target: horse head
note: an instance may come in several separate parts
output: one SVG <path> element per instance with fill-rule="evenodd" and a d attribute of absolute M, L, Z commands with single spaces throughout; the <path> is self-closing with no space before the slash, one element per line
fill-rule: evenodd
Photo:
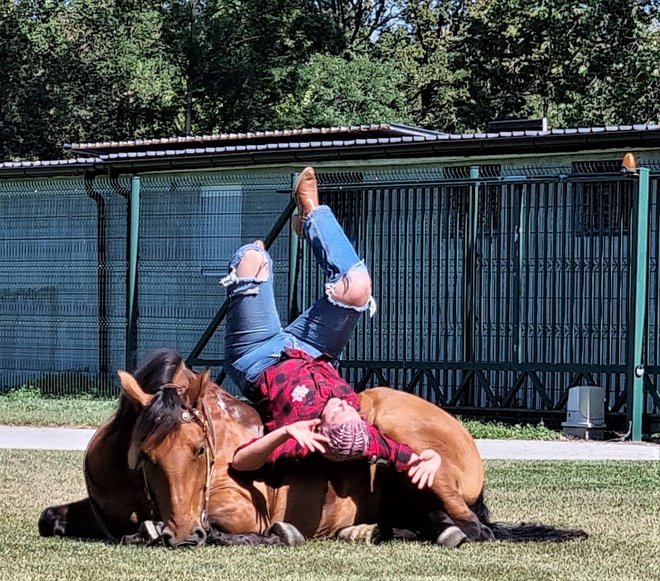
<path fill-rule="evenodd" d="M 123 393 L 140 410 L 132 434 L 128 454 L 129 469 L 141 471 L 144 477 L 146 496 L 151 502 L 153 512 L 164 524 L 162 535 L 163 542 L 170 547 L 202 545 L 206 539 L 204 527 L 215 444 L 212 423 L 204 401 L 207 386 L 214 385 L 209 380 L 209 371 L 198 375 L 183 367 L 170 383 L 163 385 L 153 394 L 144 391 L 132 375 L 126 372 L 119 372 Z"/>

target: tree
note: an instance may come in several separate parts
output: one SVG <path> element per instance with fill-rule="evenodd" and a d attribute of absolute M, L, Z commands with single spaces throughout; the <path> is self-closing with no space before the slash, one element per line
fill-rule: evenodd
<path fill-rule="evenodd" d="M 553 125 L 598 125 L 657 119 L 658 105 L 648 98 L 648 86 L 658 86 L 657 63 L 657 28 L 658 8 L 655 0 L 589 0 L 578 3 L 568 3 L 557 0 L 536 1 L 532 4 L 518 0 L 479 0 L 470 12 L 461 43 L 460 67 L 467 72 L 469 98 L 460 114 L 471 128 L 483 127 L 487 120 L 510 117 L 548 116 Z"/>
<path fill-rule="evenodd" d="M 466 3 L 462 1 L 452 1 L 420 0 L 401 2 L 401 12 L 406 18 L 405 22 L 385 32 L 379 39 L 376 48 L 379 53 L 384 55 L 406 74 L 407 101 L 413 106 L 415 124 L 454 132 L 463 126 L 458 107 L 467 94 L 464 84 L 464 71 L 456 65 L 460 36 L 466 11 Z"/>
<path fill-rule="evenodd" d="M 413 115 L 406 98 L 405 88 L 406 76 L 394 63 L 358 55 L 350 59 L 315 54 L 300 71 L 297 88 L 276 108 L 278 124 L 283 127 L 325 126 L 359 124 L 374 122 L 392 122 L 413 123 Z"/>
<path fill-rule="evenodd" d="M 18 138 L 7 154 L 14 156 L 43 158 L 61 156 L 60 147 L 63 142 L 126 138 L 174 132 L 177 110 L 172 104 L 174 78 L 172 69 L 163 55 L 157 14 L 148 0 L 74 0 L 65 3 L 37 0 L 4 3 L 4 9 L 12 14 L 15 39 L 11 39 L 12 50 L 22 50 L 14 57 L 17 63 L 9 67 L 12 76 L 7 85 L 12 96 L 3 109 L 11 103 Z"/>

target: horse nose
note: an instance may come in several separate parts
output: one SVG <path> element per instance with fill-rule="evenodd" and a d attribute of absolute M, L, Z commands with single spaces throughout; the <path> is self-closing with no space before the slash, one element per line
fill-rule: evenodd
<path fill-rule="evenodd" d="M 190 542 L 195 542 L 195 546 L 200 546 L 204 544 L 207 538 L 207 534 L 201 526 L 197 526 L 194 530 L 192 534 L 189 538 Z"/>
<path fill-rule="evenodd" d="M 162 532 L 162 539 L 165 546 L 172 548 L 187 546 L 197 547 L 203 545 L 207 539 L 207 535 L 205 531 L 201 526 L 197 525 L 188 537 L 182 540 L 178 541 L 174 532 L 169 526 L 165 527 Z"/>
<path fill-rule="evenodd" d="M 176 546 L 176 538 L 170 527 L 165 527 L 162 532 L 162 540 L 165 546 L 172 547 Z"/>

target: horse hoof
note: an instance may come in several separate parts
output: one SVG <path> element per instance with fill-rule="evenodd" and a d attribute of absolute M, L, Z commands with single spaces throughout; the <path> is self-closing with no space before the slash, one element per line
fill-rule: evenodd
<path fill-rule="evenodd" d="M 450 526 L 443 530 L 437 538 L 435 544 L 451 549 L 459 547 L 467 538 L 467 535 L 456 526 Z"/>
<path fill-rule="evenodd" d="M 369 545 L 374 543 L 374 540 L 379 537 L 379 528 L 377 524 L 361 524 L 357 525 L 346 527 L 337 532 L 336 538 L 340 540 L 352 542 L 357 541 L 361 541 Z"/>
<path fill-rule="evenodd" d="M 163 524 L 148 520 L 141 523 L 137 533 L 130 535 L 124 535 L 120 540 L 120 544 L 125 545 L 143 545 L 150 546 L 162 543 L 162 536 Z"/>
<path fill-rule="evenodd" d="M 281 539 L 285 546 L 300 546 L 305 542 L 305 538 L 296 527 L 288 523 L 282 522 L 274 522 L 265 532 L 266 535 L 274 535 Z"/>

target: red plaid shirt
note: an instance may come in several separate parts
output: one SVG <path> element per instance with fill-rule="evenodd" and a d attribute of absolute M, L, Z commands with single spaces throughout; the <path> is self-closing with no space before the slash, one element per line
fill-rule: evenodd
<path fill-rule="evenodd" d="M 343 400 L 360 412 L 359 398 L 352 387 L 343 380 L 325 357 L 316 359 L 301 350 L 287 349 L 284 360 L 266 370 L 257 381 L 257 387 L 263 399 L 257 405 L 264 419 L 265 427 L 267 431 L 302 420 L 308 420 L 318 418 L 329 399 L 335 397 Z M 393 464 L 397 471 L 402 471 L 409 461 L 413 450 L 405 444 L 399 443 L 383 435 L 374 426 L 369 425 L 369 444 L 363 456 L 373 463 Z M 284 458 L 293 459 L 302 458 L 308 454 L 309 450 L 303 448 L 292 438 L 273 451 L 269 458 L 270 463 Z M 248 446 L 251 442 L 241 447 Z"/>

